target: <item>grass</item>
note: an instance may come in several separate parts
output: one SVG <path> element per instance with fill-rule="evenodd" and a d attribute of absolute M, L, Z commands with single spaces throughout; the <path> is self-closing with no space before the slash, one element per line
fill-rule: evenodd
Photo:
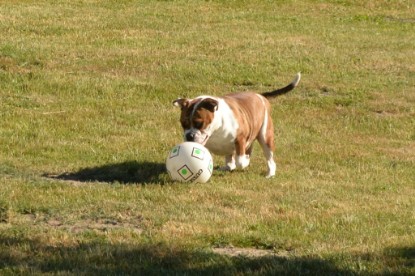
<path fill-rule="evenodd" d="M 0 225 L 0 270 L 1 274 L 346 274 L 415 274 L 415 127 L 415 5 L 410 1 L 310 1 L 2 1 L 0 8 Z M 228 173 L 215 171 L 208 185 L 171 183 L 164 169 L 164 160 L 170 148 L 181 140 L 179 112 L 170 102 L 178 97 L 192 97 L 202 94 L 222 95 L 231 92 L 248 90 L 262 92 L 288 83 L 297 71 L 302 71 L 303 78 L 298 89 L 272 102 L 276 135 L 278 174 L 272 181 L 265 178 L 266 165 L 257 146 L 248 171 Z M 214 156 L 215 165 L 222 165 L 222 157 Z M 235 248 L 250 253 L 231 254 Z"/>

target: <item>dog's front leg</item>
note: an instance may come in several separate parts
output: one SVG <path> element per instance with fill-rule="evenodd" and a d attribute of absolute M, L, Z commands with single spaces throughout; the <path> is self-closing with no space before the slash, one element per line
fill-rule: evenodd
<path fill-rule="evenodd" d="M 235 169 L 236 167 L 234 155 L 229 155 L 225 156 L 225 162 L 226 166 L 221 168 L 221 170 L 231 171 Z"/>
<path fill-rule="evenodd" d="M 250 161 L 250 156 L 246 154 L 246 149 L 245 151 L 246 144 L 243 140 L 242 142 L 238 142 L 235 144 L 236 148 L 236 157 L 235 155 L 236 166 L 237 168 L 242 169 L 246 168 L 249 165 Z"/>
<path fill-rule="evenodd" d="M 236 167 L 240 169 L 243 169 L 247 167 L 250 163 L 250 161 L 249 156 L 244 154 L 245 155 L 240 155 L 236 156 Z"/>

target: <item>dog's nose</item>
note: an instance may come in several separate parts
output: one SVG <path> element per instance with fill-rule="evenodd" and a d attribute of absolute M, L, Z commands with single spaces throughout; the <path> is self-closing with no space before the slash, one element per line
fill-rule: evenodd
<path fill-rule="evenodd" d="M 186 139 L 186 141 L 190 141 L 190 142 L 194 141 L 195 137 L 195 134 L 191 132 L 189 133 L 187 133 L 185 137 Z"/>

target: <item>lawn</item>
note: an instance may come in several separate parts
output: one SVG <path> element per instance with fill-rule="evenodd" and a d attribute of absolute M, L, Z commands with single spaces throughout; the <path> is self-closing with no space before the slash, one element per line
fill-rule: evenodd
<path fill-rule="evenodd" d="M 359 1 L 355 0 L 207 1 L 192 0 L 186 1 L 20 1 L 4 0 L 0 7 L 0 274 L 120 275 L 129 274 L 259 274 L 303 274 L 414 275 L 415 270 L 415 2 L 402 0 Z M 174 99 L 209 94 L 219 96 L 238 91 L 266 92 L 289 83 L 297 72 L 302 72 L 302 80 L 295 90 L 272 101 L 276 148 L 277 176 L 265 179 L 266 163 L 257 144 L 248 170 L 229 173 L 216 170 L 207 184 L 176 183 L 169 180 L 164 163 L 170 149 L 182 140 L 178 109 L 171 104 Z M 215 167 L 224 165 L 223 157 L 214 156 Z"/>

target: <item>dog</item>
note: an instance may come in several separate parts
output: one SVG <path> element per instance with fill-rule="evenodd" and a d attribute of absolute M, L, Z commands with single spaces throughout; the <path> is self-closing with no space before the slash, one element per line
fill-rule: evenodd
<path fill-rule="evenodd" d="M 180 122 L 184 132 L 184 140 L 200 143 L 210 150 L 213 154 L 225 156 L 225 162 L 226 166 L 222 168 L 226 170 L 243 169 L 249 165 L 253 147 L 253 143 L 256 139 L 261 146 L 267 162 L 268 170 L 266 177 L 269 178 L 274 176 L 276 171 L 276 165 L 273 154 L 274 150 L 274 129 L 271 114 L 271 107 L 269 99 L 285 94 L 295 88 L 299 83 L 302 75 L 298 72 L 291 83 L 284 87 L 273 91 L 259 94 L 250 92 L 245 92 L 229 94 L 222 97 L 206 96 L 200 96 L 193 99 L 179 98 L 173 101 L 174 105 L 181 108 Z"/>

